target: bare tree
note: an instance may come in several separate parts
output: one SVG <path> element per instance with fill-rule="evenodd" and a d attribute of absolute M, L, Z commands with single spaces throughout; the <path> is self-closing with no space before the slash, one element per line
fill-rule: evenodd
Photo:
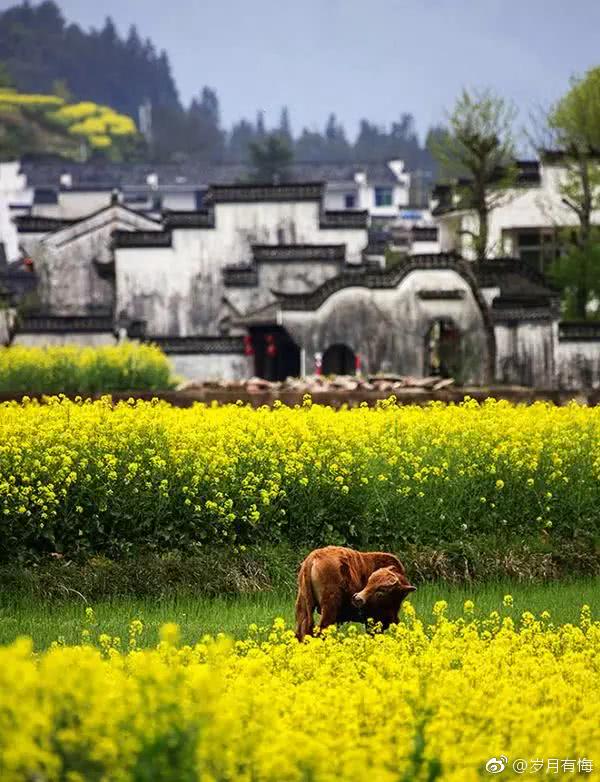
<path fill-rule="evenodd" d="M 507 196 L 507 189 L 514 183 L 516 176 L 515 158 L 516 150 L 513 128 L 516 112 L 513 105 L 489 90 L 474 91 L 470 92 L 464 89 L 448 117 L 447 131 L 437 133 L 431 150 L 440 163 L 440 170 L 449 178 L 453 176 L 458 208 L 474 210 L 477 216 L 477 227 L 473 230 L 464 229 L 462 233 L 470 236 L 478 261 L 484 261 L 489 251 L 489 215 Z"/>

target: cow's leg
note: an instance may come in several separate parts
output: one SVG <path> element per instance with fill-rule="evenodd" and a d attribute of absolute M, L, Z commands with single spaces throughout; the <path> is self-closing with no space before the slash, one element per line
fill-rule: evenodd
<path fill-rule="evenodd" d="M 338 622 L 339 620 L 341 604 L 341 598 L 339 594 L 330 592 L 323 595 L 321 602 L 321 616 L 318 629 L 323 630 L 327 627 Z"/>
<path fill-rule="evenodd" d="M 298 592 L 295 609 L 296 611 L 296 636 L 300 642 L 307 635 L 312 635 L 314 627 L 313 615 L 315 604 L 312 588 L 311 579 L 311 563 L 304 562 L 299 573 L 298 584 Z"/>

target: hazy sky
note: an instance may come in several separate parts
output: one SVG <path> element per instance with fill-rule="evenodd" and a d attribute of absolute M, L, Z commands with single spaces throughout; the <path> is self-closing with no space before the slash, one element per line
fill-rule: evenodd
<path fill-rule="evenodd" d="M 566 89 L 570 76 L 600 63 L 600 0 L 365 0 L 111 0 L 58 0 L 67 18 L 85 27 L 102 25 L 105 15 L 111 15 L 122 33 L 134 22 L 142 35 L 151 37 L 157 47 L 167 49 L 182 99 L 186 102 L 206 84 L 217 89 L 225 126 L 242 116 L 254 118 L 257 109 L 265 110 L 268 125 L 277 123 L 282 105 L 289 105 L 293 128 L 322 126 L 329 112 L 335 111 L 352 137 L 362 116 L 382 124 L 390 122 L 406 110 L 414 115 L 420 132 L 441 119 L 462 86 L 489 86 L 515 101 L 525 123 L 531 106 L 547 105 Z M 0 0 L 0 9 L 14 4 L 9 0 Z"/>

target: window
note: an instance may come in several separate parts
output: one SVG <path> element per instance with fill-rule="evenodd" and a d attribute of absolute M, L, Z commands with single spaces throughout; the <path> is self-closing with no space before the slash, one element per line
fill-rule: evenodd
<path fill-rule="evenodd" d="M 344 203 L 346 209 L 354 209 L 356 206 L 356 193 L 346 193 L 344 197 Z"/>
<path fill-rule="evenodd" d="M 559 238 L 555 229 L 521 229 L 514 232 L 514 248 L 519 259 L 537 271 L 543 273 L 547 272 L 552 262 L 560 256 L 561 250 Z"/>
<path fill-rule="evenodd" d="M 386 206 L 392 206 L 392 187 L 375 187 L 375 204 L 377 207 Z"/>

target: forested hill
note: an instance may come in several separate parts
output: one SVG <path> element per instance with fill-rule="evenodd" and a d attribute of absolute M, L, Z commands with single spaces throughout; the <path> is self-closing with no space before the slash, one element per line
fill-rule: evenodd
<path fill-rule="evenodd" d="M 121 38 L 111 20 L 107 19 L 103 30 L 86 32 L 76 24 L 67 23 L 55 2 L 48 0 L 36 6 L 27 3 L 13 7 L 0 14 L 0 57 L 14 84 L 20 91 L 34 93 L 51 93 L 66 87 L 74 99 L 95 101 L 137 118 L 139 106 L 147 99 L 156 105 L 174 108 L 180 106 L 167 55 L 163 52 L 158 53 L 150 41 L 141 39 L 133 26 L 125 38 Z"/>
<path fill-rule="evenodd" d="M 151 143 L 137 147 L 137 155 L 153 162 L 186 162 L 245 164 L 252 163 L 255 149 L 269 142 L 269 136 L 276 135 L 285 149 L 285 157 L 299 163 L 374 164 L 401 158 L 410 172 L 420 170 L 431 176 L 435 166 L 427 146 L 418 139 L 412 115 L 399 106 L 396 121 L 384 128 L 366 119 L 361 120 L 356 138 L 352 141 L 333 112 L 324 120 L 322 129 L 298 127 L 294 134 L 288 109 L 283 107 L 277 123 L 268 128 L 261 110 L 253 119 L 241 118 L 228 129 L 222 126 L 217 92 L 199 82 L 197 94 L 186 107 L 181 104 L 166 52 L 158 52 L 151 41 L 142 39 L 134 26 L 123 37 L 109 18 L 102 29 L 85 31 L 78 24 L 65 21 L 58 4 L 51 0 L 34 4 L 26 1 L 0 13 L 0 88 L 14 88 L 18 93 L 56 95 L 66 103 L 90 101 L 128 115 L 138 122 L 140 105 L 151 103 L 151 128 L 145 123 L 140 129 Z M 24 141 L 18 148 L 19 156 L 35 150 Z M 13 141 L 25 136 L 12 133 Z"/>

